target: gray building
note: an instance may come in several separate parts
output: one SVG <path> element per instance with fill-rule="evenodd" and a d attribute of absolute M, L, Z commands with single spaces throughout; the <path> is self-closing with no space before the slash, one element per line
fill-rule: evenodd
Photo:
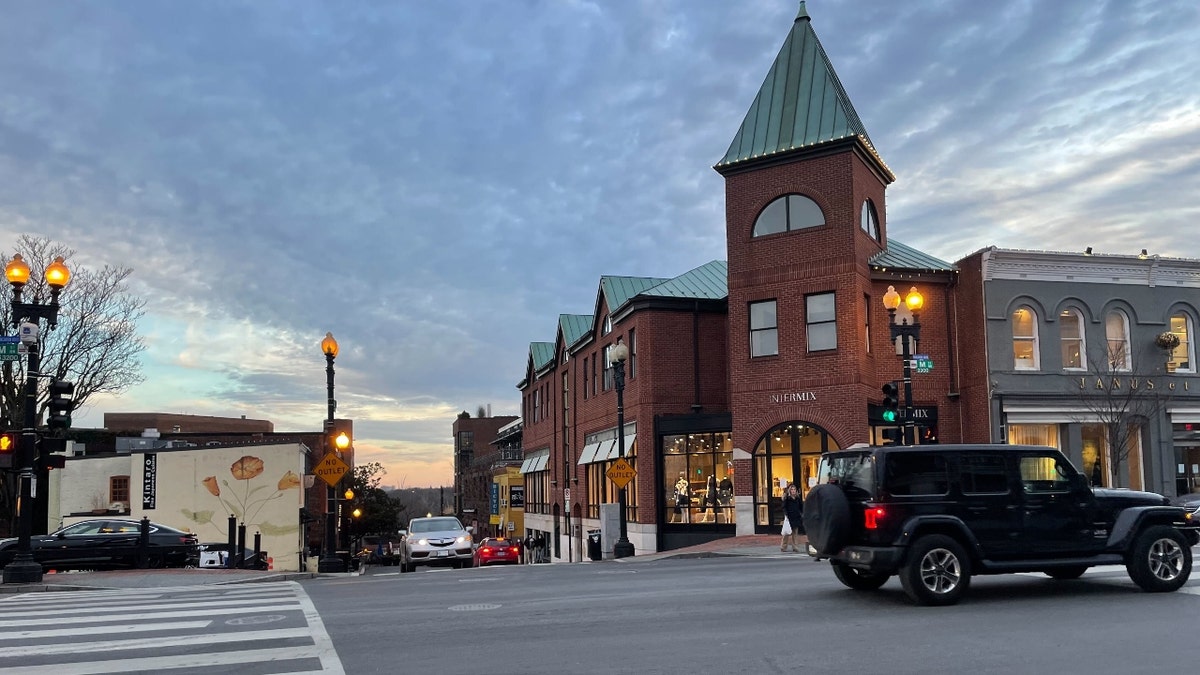
<path fill-rule="evenodd" d="M 1098 485 L 1148 490 L 1170 495 L 1200 491 L 1200 378 L 1196 365 L 1196 331 L 1200 321 L 1200 260 L 1141 255 L 1111 255 L 994 249 L 982 250 L 958 262 L 966 280 L 978 274 L 981 308 L 970 307 L 974 289 L 959 289 L 966 314 L 982 309 L 991 441 L 1042 444 L 1060 448 Z M 968 364 L 963 371 L 978 370 L 982 364 Z M 959 345 L 965 355 L 971 353 L 967 345 Z"/>

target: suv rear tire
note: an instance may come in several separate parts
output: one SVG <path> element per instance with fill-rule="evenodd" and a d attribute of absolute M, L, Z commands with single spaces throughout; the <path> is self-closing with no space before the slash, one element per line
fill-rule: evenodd
<path fill-rule="evenodd" d="M 1080 578 L 1089 567 L 1081 565 L 1070 567 L 1054 568 L 1043 571 L 1046 575 L 1055 580 L 1074 580 Z"/>
<path fill-rule="evenodd" d="M 1192 554 L 1186 537 L 1173 527 L 1159 525 L 1150 527 L 1140 533 L 1135 541 L 1126 565 L 1129 576 L 1142 590 L 1149 592 L 1169 592 L 1177 590 L 1186 583 L 1190 575 L 1192 564 Z"/>
<path fill-rule="evenodd" d="M 873 591 L 883 586 L 891 576 L 884 573 L 873 573 L 865 572 L 835 561 L 831 562 L 835 575 L 842 584 L 854 590 Z"/>
<path fill-rule="evenodd" d="M 851 514 L 848 500 L 842 489 L 837 485 L 825 483 L 814 486 L 805 499 L 803 509 L 803 523 L 809 543 L 819 555 L 826 556 L 834 554 L 841 550 L 850 536 L 851 524 Z"/>
<path fill-rule="evenodd" d="M 956 604 L 970 587 L 971 564 L 961 544 L 946 535 L 927 535 L 919 538 L 910 546 L 905 564 L 900 571 L 899 576 L 906 594 L 918 605 L 942 606 Z"/>

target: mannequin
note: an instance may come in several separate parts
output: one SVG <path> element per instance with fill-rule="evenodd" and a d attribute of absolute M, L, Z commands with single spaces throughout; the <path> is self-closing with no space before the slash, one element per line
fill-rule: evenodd
<path fill-rule="evenodd" d="M 684 514 L 683 508 L 690 505 L 690 486 L 685 474 L 681 471 L 679 477 L 675 484 L 675 502 L 676 500 L 675 512 L 681 516 L 685 515 Z"/>

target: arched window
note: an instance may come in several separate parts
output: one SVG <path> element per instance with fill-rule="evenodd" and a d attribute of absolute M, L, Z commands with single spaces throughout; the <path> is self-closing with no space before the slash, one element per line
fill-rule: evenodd
<path fill-rule="evenodd" d="M 1167 363 L 1167 371 L 1172 372 L 1195 372 L 1193 348 L 1193 341 L 1189 340 L 1192 332 L 1191 319 L 1187 314 L 1179 312 L 1172 315 L 1170 319 L 1170 330 L 1179 340 L 1179 344 L 1172 350 Z"/>
<path fill-rule="evenodd" d="M 1081 370 L 1086 368 L 1086 361 L 1084 324 L 1081 313 L 1074 309 L 1066 309 L 1061 312 L 1059 319 L 1062 362 L 1062 367 L 1067 370 Z"/>
<path fill-rule="evenodd" d="M 1113 310 L 1106 315 L 1106 333 L 1109 368 L 1115 371 L 1128 371 L 1131 367 L 1131 358 L 1129 336 L 1129 323 L 1127 315 L 1122 310 Z"/>
<path fill-rule="evenodd" d="M 863 202 L 861 214 L 860 218 L 861 228 L 875 240 L 880 240 L 880 234 L 877 213 L 872 201 L 868 199 Z"/>
<path fill-rule="evenodd" d="M 818 205 L 812 200 L 801 195 L 792 194 L 783 196 L 773 201 L 761 212 L 756 221 L 753 232 L 754 237 L 821 226 L 825 224 L 823 213 Z"/>
<path fill-rule="evenodd" d="M 1014 366 L 1015 370 L 1038 370 L 1040 367 L 1038 337 L 1037 314 L 1033 309 L 1027 306 L 1021 306 L 1012 313 L 1012 327 Z"/>
<path fill-rule="evenodd" d="M 794 421 L 776 426 L 760 439 L 755 448 L 753 485 L 754 503 L 754 524 L 758 533 L 777 533 L 783 516 L 782 501 L 784 489 L 788 483 L 795 483 L 803 495 L 808 493 L 810 480 L 816 478 L 821 454 L 840 448 L 834 437 L 820 427 L 803 421 Z"/>

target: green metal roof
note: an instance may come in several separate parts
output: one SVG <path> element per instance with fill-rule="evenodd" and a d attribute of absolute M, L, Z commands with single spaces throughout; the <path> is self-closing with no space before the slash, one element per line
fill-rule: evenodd
<path fill-rule="evenodd" d="M 726 299 L 728 295 L 728 269 L 727 262 L 723 260 L 714 260 L 672 279 L 644 291 L 639 295 L 693 299 Z"/>
<path fill-rule="evenodd" d="M 606 300 L 609 313 L 614 312 L 628 302 L 631 298 L 648 289 L 671 280 L 662 278 L 611 276 L 601 276 L 601 292 Z M 599 307 L 599 297 L 596 305 Z"/>
<path fill-rule="evenodd" d="M 533 371 L 536 372 L 554 361 L 554 343 L 550 342 L 532 342 L 530 345 L 530 356 L 532 360 Z"/>
<path fill-rule="evenodd" d="M 928 271 L 954 271 L 958 269 L 951 263 L 942 260 L 889 238 L 886 249 L 876 254 L 869 259 L 869 264 L 873 267 L 880 270 L 893 269 L 904 269 Z"/>
<path fill-rule="evenodd" d="M 559 321 L 560 330 L 563 336 L 563 342 L 568 347 L 572 345 L 591 330 L 595 318 L 591 315 L 582 315 L 560 314 Z"/>
<path fill-rule="evenodd" d="M 801 1 L 798 15 L 743 122 L 724 156 L 714 168 L 721 168 L 743 161 L 841 139 L 860 137 L 869 150 L 874 151 L 868 134 L 812 28 L 805 4 Z"/>

